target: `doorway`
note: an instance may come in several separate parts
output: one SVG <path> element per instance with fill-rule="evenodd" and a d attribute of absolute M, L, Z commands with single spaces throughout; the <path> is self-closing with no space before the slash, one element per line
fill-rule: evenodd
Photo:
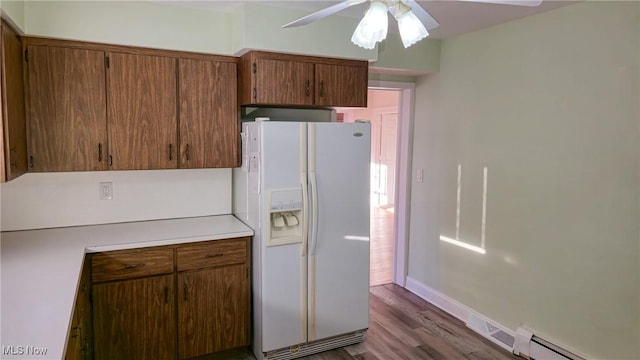
<path fill-rule="evenodd" d="M 396 184 L 398 149 L 398 118 L 400 110 L 400 91 L 395 89 L 369 89 L 368 96 L 368 107 L 363 109 L 338 109 L 340 114 L 338 118 L 345 122 L 352 122 L 358 120 L 368 120 L 371 124 L 371 163 L 370 196 L 371 205 L 370 220 L 370 286 L 392 283 L 394 276 L 394 251 Z"/>

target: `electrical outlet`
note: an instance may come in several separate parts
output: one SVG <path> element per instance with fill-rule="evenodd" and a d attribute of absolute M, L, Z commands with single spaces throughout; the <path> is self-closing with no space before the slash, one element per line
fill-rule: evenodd
<path fill-rule="evenodd" d="M 112 182 L 101 182 L 99 185 L 100 196 L 100 200 L 112 200 L 113 198 L 113 189 Z"/>

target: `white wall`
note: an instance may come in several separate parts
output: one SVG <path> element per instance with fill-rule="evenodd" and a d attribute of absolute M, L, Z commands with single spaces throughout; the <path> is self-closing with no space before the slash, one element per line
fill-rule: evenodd
<path fill-rule="evenodd" d="M 425 183 L 412 183 L 409 276 L 512 329 L 525 325 L 561 344 L 592 357 L 606 359 L 640 359 L 640 228 L 640 155 L 640 2 L 585 2 L 443 41 L 440 73 L 421 78 L 417 83 L 413 170 L 426 169 Z M 457 164 L 463 165 L 461 194 L 460 239 L 476 245 L 480 245 L 482 202 L 482 170 L 488 166 L 486 250 L 485 256 L 439 241 L 440 234 L 456 237 Z"/>
<path fill-rule="evenodd" d="M 230 54 L 231 46 L 231 20 L 228 14 L 148 1 L 30 1 L 25 1 L 25 33 L 31 36 L 38 36 L 126 45 L 221 54 Z"/>
<path fill-rule="evenodd" d="M 1 202 L 0 225 L 2 231 L 82 225 L 225 214 L 231 213 L 231 169 L 204 169 L 194 170 L 119 171 L 62 173 L 30 173 L 11 181 L 0 185 L 0 198 Z M 99 182 L 113 182 L 113 200 L 99 200 Z"/>
<path fill-rule="evenodd" d="M 5 18 L 13 24 L 19 28 L 19 30 L 23 32 L 25 27 L 24 20 L 25 22 L 24 11 L 24 0 L 11 1 L 3 0 L 0 3 L 0 9 L 3 14 L 3 18 Z"/>

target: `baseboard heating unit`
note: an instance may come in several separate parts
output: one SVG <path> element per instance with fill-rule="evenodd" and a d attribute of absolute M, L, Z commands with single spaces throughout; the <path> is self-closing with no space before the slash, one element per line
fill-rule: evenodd
<path fill-rule="evenodd" d="M 518 327 L 516 334 L 516 341 L 513 353 L 530 359 L 539 360 L 586 360 L 586 358 L 552 342 L 535 335 L 534 334 L 533 330 L 523 327 Z"/>
<path fill-rule="evenodd" d="M 366 330 L 356 332 L 311 342 L 297 345 L 282 349 L 271 351 L 267 353 L 265 359 L 272 360 L 289 360 L 311 355 L 314 354 L 362 342 L 365 340 Z"/>
<path fill-rule="evenodd" d="M 585 360 L 585 358 L 565 349 L 562 348 L 550 342 L 540 338 L 534 335 L 531 339 L 530 346 L 530 351 L 529 356 L 531 359 L 544 360 Z"/>

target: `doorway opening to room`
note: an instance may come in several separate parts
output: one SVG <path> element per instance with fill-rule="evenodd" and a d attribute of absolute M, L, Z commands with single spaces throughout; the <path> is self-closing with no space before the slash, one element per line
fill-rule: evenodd
<path fill-rule="evenodd" d="M 398 146 L 399 122 L 401 91 L 397 89 L 378 89 L 370 88 L 368 94 L 368 108 L 361 108 L 337 109 L 337 121 L 352 122 L 363 119 L 371 122 L 371 162 L 370 195 L 371 208 L 370 215 L 370 285 L 374 286 L 394 282 L 394 259 L 395 221 L 396 195 L 398 167 Z"/>

